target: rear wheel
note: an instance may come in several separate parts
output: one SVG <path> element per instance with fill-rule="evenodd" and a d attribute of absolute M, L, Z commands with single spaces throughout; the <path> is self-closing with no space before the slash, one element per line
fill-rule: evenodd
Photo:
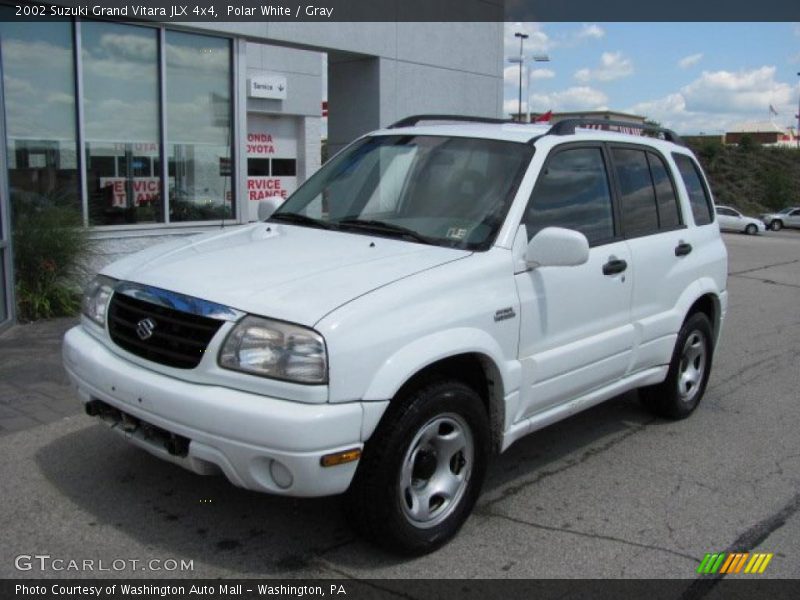
<path fill-rule="evenodd" d="M 680 330 L 666 379 L 660 384 L 640 389 L 640 398 L 647 408 L 658 415 L 675 419 L 681 419 L 690 415 L 698 405 L 704 393 L 710 372 L 712 361 L 713 347 L 711 326 L 708 317 L 703 313 L 697 312 L 689 316 Z"/>
<path fill-rule="evenodd" d="M 456 380 L 431 380 L 393 400 L 377 429 L 365 446 L 364 453 L 348 494 L 346 506 L 349 518 L 355 529 L 371 541 L 393 551 L 411 554 L 422 554 L 435 550 L 453 537 L 469 515 L 478 497 L 485 473 L 490 448 L 488 418 L 481 398 L 473 389 Z"/>
<path fill-rule="evenodd" d="M 773 231 L 778 231 L 782 229 L 783 225 L 782 221 L 776 219 L 771 222 L 770 227 Z"/>
<path fill-rule="evenodd" d="M 757 234 L 758 230 L 757 226 L 753 224 L 749 224 L 745 229 L 745 233 L 749 235 L 753 235 Z"/>

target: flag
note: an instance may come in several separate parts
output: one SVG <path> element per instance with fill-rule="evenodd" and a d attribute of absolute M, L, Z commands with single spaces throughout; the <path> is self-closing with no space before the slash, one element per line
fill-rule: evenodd
<path fill-rule="evenodd" d="M 548 110 L 547 112 L 540 115 L 536 118 L 534 122 L 548 122 L 552 119 L 553 114 L 552 110 Z"/>
<path fill-rule="evenodd" d="M 773 106 L 773 105 L 770 104 L 769 107 L 769 114 L 772 116 L 778 116 L 779 113 L 777 111 Z"/>

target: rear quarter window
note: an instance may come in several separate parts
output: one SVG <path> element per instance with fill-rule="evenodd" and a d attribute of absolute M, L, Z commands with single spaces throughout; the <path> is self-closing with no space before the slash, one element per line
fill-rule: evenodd
<path fill-rule="evenodd" d="M 676 164 L 689 196 L 690 204 L 696 225 L 705 225 L 713 222 L 713 214 L 710 196 L 699 167 L 691 157 L 683 154 L 673 153 L 673 158 Z"/>

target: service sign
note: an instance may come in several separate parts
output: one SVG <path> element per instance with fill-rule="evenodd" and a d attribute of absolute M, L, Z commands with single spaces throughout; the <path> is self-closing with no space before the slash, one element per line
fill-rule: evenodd
<path fill-rule="evenodd" d="M 282 201 L 294 192 L 297 186 L 297 178 L 296 174 L 297 164 L 298 131 L 296 118 L 288 117 L 279 117 L 256 114 L 249 114 L 248 119 L 248 128 L 245 147 L 248 164 L 247 191 L 249 220 L 256 220 L 259 201 L 276 198 Z"/>
<path fill-rule="evenodd" d="M 249 81 L 249 96 L 255 98 L 276 99 L 283 100 L 287 98 L 287 80 L 285 76 L 279 75 L 264 75 L 252 77 Z"/>

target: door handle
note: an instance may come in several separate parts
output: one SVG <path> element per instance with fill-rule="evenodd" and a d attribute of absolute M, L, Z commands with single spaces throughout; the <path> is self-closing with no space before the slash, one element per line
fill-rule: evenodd
<path fill-rule="evenodd" d="M 682 242 L 675 247 L 674 253 L 676 257 L 685 256 L 692 252 L 692 245 L 688 243 Z"/>
<path fill-rule="evenodd" d="M 627 269 L 627 261 L 620 259 L 610 259 L 607 263 L 603 265 L 603 275 L 610 275 L 617 274 L 623 272 Z"/>

